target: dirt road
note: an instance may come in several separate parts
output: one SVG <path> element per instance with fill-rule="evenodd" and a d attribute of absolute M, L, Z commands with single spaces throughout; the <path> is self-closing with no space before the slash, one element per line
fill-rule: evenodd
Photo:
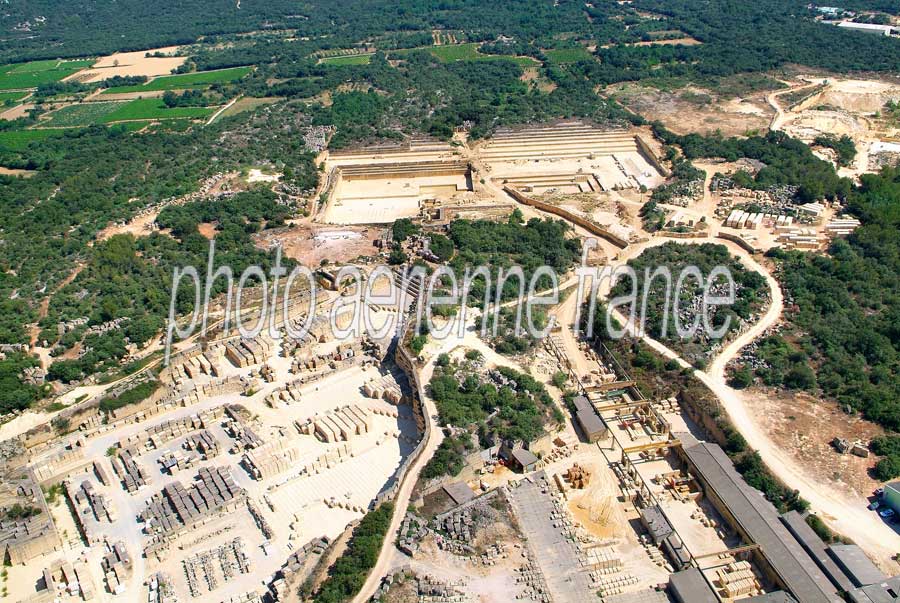
<path fill-rule="evenodd" d="M 866 509 L 868 500 L 837 491 L 821 482 L 797 461 L 791 451 L 778 446 L 754 415 L 754 402 L 751 395 L 731 388 L 726 383 L 725 370 L 729 362 L 737 356 L 743 348 L 780 320 L 783 310 L 783 294 L 777 281 L 767 270 L 736 245 L 723 241 L 715 241 L 725 245 L 746 266 L 764 277 L 770 289 L 771 304 L 759 321 L 726 346 L 710 365 L 706 372 L 694 370 L 694 375 L 716 395 L 732 422 L 774 475 L 787 486 L 798 490 L 801 496 L 810 503 L 812 511 L 818 515 L 835 531 L 851 539 L 860 546 L 884 568 L 893 574 L 897 569 L 893 557 L 900 549 L 900 536 L 880 519 L 877 514 Z M 676 360 L 685 368 L 691 367 L 676 352 L 645 334 L 642 339 L 655 350 L 667 358 Z M 619 314 L 616 319 L 625 324 L 625 318 Z"/>
<path fill-rule="evenodd" d="M 639 255 L 649 248 L 671 242 L 682 244 L 694 244 L 712 242 L 723 245 L 748 268 L 764 277 L 769 288 L 771 302 L 767 310 L 755 324 L 726 345 L 711 363 L 706 372 L 694 370 L 694 375 L 716 395 L 735 426 L 776 477 L 789 487 L 797 489 L 802 497 L 809 501 L 812 509 L 835 531 L 853 540 L 891 574 L 897 573 L 897 564 L 892 559 L 900 550 L 900 535 L 882 521 L 877 514 L 866 508 L 868 502 L 865 498 L 838 491 L 820 481 L 809 471 L 798 463 L 790 450 L 782 448 L 771 438 L 754 415 L 754 402 L 749 394 L 730 388 L 726 382 L 725 368 L 744 348 L 781 319 L 784 304 L 783 293 L 778 282 L 769 271 L 738 245 L 721 239 L 705 239 L 691 240 L 654 237 L 648 241 L 632 245 L 622 251 L 611 266 L 616 267 Z M 677 360 L 683 367 L 693 368 L 674 351 L 643 333 L 643 341 L 666 358 Z M 568 299 L 565 310 L 560 309 L 559 316 L 564 322 L 564 331 L 569 331 L 573 322 L 575 304 Z M 600 298 L 609 294 L 608 280 L 599 290 Z M 627 322 L 624 316 L 618 314 L 616 318 L 623 326 Z M 710 233 L 713 238 L 718 230 L 714 225 Z M 584 238 L 585 233 L 576 227 L 576 232 Z M 634 335 L 637 325 L 628 325 Z"/>
<path fill-rule="evenodd" d="M 786 89 L 777 90 L 770 93 L 765 97 L 769 104 L 776 112 L 770 124 L 770 130 L 780 130 L 787 116 L 777 99 L 779 96 L 790 93 L 813 88 L 820 84 L 817 82 L 812 82 L 802 85 L 790 87 Z M 788 82 L 782 82 L 784 83 L 790 85 Z"/>
<path fill-rule="evenodd" d="M 424 415 L 430 426 L 424 448 L 421 453 L 409 468 L 394 498 L 394 513 L 375 566 L 369 573 L 361 589 L 353 599 L 353 603 L 366 603 L 373 597 L 381 582 L 382 578 L 392 567 L 396 549 L 395 544 L 398 533 L 410 502 L 412 492 L 422 470 L 434 454 L 443 438 L 443 433 L 437 422 L 438 413 L 434 401 L 426 394 L 423 398 Z M 420 372 L 421 383 L 428 383 L 434 370 L 437 354 Z"/>

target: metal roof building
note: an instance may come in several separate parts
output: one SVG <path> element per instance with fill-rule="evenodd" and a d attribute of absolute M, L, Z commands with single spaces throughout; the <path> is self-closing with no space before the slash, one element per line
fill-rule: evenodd
<path fill-rule="evenodd" d="M 777 591 L 772 593 L 768 593 L 741 600 L 741 603 L 797 603 L 793 597 L 782 591 Z"/>
<path fill-rule="evenodd" d="M 799 513 L 794 511 L 782 515 L 781 519 L 787 528 L 830 580 L 841 591 L 848 591 L 860 585 L 853 583 L 828 552 L 827 546 L 806 522 L 805 518 Z"/>
<path fill-rule="evenodd" d="M 583 395 L 578 395 L 573 400 L 573 404 L 577 412 L 588 410 L 593 411 L 594 407 L 593 406 L 587 397 Z"/>
<path fill-rule="evenodd" d="M 780 584 L 801 603 L 840 603 L 844 600 L 838 596 L 836 589 L 780 521 L 777 511 L 758 491 L 750 487 L 736 471 L 730 459 L 717 444 L 701 443 L 683 449 L 695 473 L 704 486 L 708 497 L 713 500 L 742 536 L 760 547 L 761 554 Z"/>
<path fill-rule="evenodd" d="M 578 423 L 585 436 L 589 442 L 593 443 L 603 438 L 607 434 L 608 430 L 606 425 L 602 418 L 597 415 L 592 407 L 591 409 L 582 410 L 577 412 L 576 417 Z"/>
<path fill-rule="evenodd" d="M 863 23 L 858 23 L 850 21 L 843 21 L 837 24 L 838 27 L 844 28 L 871 34 L 887 36 L 891 35 L 894 29 L 891 25 L 886 25 Z"/>
<path fill-rule="evenodd" d="M 718 603 L 719 599 L 699 569 L 692 567 L 692 568 L 672 574 L 669 576 L 669 591 L 678 603 Z"/>
<path fill-rule="evenodd" d="M 894 577 L 880 583 L 867 586 L 853 590 L 848 593 L 851 603 L 896 603 L 900 598 L 900 577 Z"/>
<path fill-rule="evenodd" d="M 511 456 L 517 466 L 524 472 L 528 473 L 537 469 L 540 462 L 540 459 L 527 449 L 523 448 L 518 448 L 512 451 Z"/>
<path fill-rule="evenodd" d="M 831 554 L 845 573 L 854 582 L 854 586 L 858 587 L 867 586 L 885 581 L 889 578 L 868 558 L 858 545 L 833 545 L 829 548 Z"/>

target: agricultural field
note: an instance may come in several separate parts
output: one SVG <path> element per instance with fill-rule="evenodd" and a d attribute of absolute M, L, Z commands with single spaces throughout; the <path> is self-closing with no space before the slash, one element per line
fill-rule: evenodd
<path fill-rule="evenodd" d="M 185 107 L 169 108 L 158 98 L 127 101 L 78 103 L 64 107 L 51 113 L 50 120 L 42 125 L 49 127 L 82 127 L 126 121 L 142 121 L 172 119 L 196 119 L 209 117 L 217 108 L 197 107 Z"/>
<path fill-rule="evenodd" d="M 594 56 L 584 48 L 572 48 L 570 49 L 556 49 L 543 51 L 549 60 L 558 64 L 567 64 L 576 63 L 583 60 L 590 60 Z"/>
<path fill-rule="evenodd" d="M 251 71 L 251 67 L 236 67 L 234 68 L 169 76 L 158 77 L 142 85 L 117 87 L 106 90 L 103 94 L 111 94 L 158 91 L 207 87 L 214 84 L 234 82 L 246 76 Z"/>
<path fill-rule="evenodd" d="M 216 111 L 217 107 L 182 107 L 170 108 L 165 105 L 161 99 L 140 99 L 123 103 L 113 103 L 119 106 L 116 110 L 108 114 L 102 119 L 102 123 L 108 123 L 120 121 L 171 119 L 196 119 L 209 117 Z"/>
<path fill-rule="evenodd" d="M 94 103 L 82 103 L 65 106 L 49 114 L 50 120 L 41 124 L 50 127 L 84 127 L 97 124 L 104 123 L 106 117 L 115 112 L 126 103 L 114 102 L 98 102 Z"/>
<path fill-rule="evenodd" d="M 0 92 L 0 104 L 4 104 L 8 101 L 17 101 L 21 100 L 26 97 L 28 93 L 20 91 L 14 92 Z"/>
<path fill-rule="evenodd" d="M 17 152 L 26 149 L 31 142 L 42 141 L 52 137 L 63 135 L 64 130 L 43 129 L 45 130 L 27 130 L 5 131 L 0 132 L 0 149 Z"/>
<path fill-rule="evenodd" d="M 251 111 L 261 106 L 272 104 L 282 99 L 278 97 L 257 98 L 253 97 L 243 97 L 236 102 L 223 112 L 222 117 L 228 117 L 239 114 L 244 112 Z"/>
<path fill-rule="evenodd" d="M 26 63 L 7 65 L 0 67 L 0 90 L 32 89 L 42 84 L 55 82 L 65 78 L 92 64 L 93 60 L 60 61 L 54 60 L 45 60 Z"/>
<path fill-rule="evenodd" d="M 361 65 L 365 65 L 371 62 L 372 54 L 359 54 L 357 55 L 336 56 L 321 58 L 320 63 L 332 66 Z"/>
<path fill-rule="evenodd" d="M 430 47 L 430 52 L 442 62 L 493 60 L 501 59 L 514 61 L 524 67 L 534 66 L 537 61 L 529 57 L 481 54 L 478 50 L 480 47 L 480 43 L 468 43 L 464 44 Z"/>

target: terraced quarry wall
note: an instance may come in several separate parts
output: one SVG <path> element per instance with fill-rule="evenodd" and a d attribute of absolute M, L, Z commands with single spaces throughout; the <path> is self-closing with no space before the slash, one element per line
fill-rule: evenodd
<path fill-rule="evenodd" d="M 422 202 L 431 199 L 449 199 L 473 189 L 470 165 L 464 161 L 426 160 L 422 161 L 357 164 L 338 166 L 334 185 L 324 217 L 325 222 L 341 224 L 372 224 L 389 223 L 400 218 L 418 216 Z"/>
<path fill-rule="evenodd" d="M 516 129 L 500 130 L 477 150 L 479 158 L 489 166 L 492 179 L 530 191 L 539 191 L 551 188 L 573 193 L 629 189 L 644 187 L 651 188 L 661 184 L 666 172 L 647 144 L 634 133 L 623 129 L 607 130 L 579 122 L 561 122 L 556 124 Z"/>

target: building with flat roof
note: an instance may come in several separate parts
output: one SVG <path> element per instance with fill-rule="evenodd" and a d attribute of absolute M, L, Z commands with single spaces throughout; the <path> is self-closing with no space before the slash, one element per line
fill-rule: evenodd
<path fill-rule="evenodd" d="M 746 599 L 742 599 L 740 603 L 797 603 L 793 597 L 783 591 L 775 591 L 777 592 L 767 593 Z"/>
<path fill-rule="evenodd" d="M 655 545 L 659 546 L 665 539 L 675 531 L 663 513 L 659 505 L 654 505 L 649 507 L 643 508 L 640 512 L 642 524 L 649 533 Z"/>
<path fill-rule="evenodd" d="M 857 588 L 887 581 L 888 577 L 869 559 L 858 545 L 832 545 L 829 550 L 830 553 L 840 567 Z"/>
<path fill-rule="evenodd" d="M 710 585 L 699 569 L 692 567 L 692 568 L 671 574 L 669 578 L 668 591 L 678 603 L 719 603 L 719 599 Z"/>
<path fill-rule="evenodd" d="M 522 471 L 528 473 L 535 471 L 539 468 L 540 463 L 540 459 L 530 451 L 524 448 L 517 448 L 512 451 L 511 456 L 514 465 Z"/>
<path fill-rule="evenodd" d="M 576 412 L 576 419 L 580 428 L 588 442 L 594 443 L 604 438 L 608 432 L 608 429 L 602 418 L 597 415 L 595 411 L 592 409 L 583 410 Z"/>
<path fill-rule="evenodd" d="M 900 513 L 900 481 L 895 481 L 884 486 L 882 500 L 887 506 L 895 511 L 895 512 Z"/>
<path fill-rule="evenodd" d="M 692 470 L 702 485 L 707 498 L 745 541 L 757 544 L 760 548 L 755 554 L 757 566 L 765 572 L 768 578 L 790 593 L 801 603 L 838 603 L 842 601 L 835 587 L 782 523 L 776 510 L 758 491 L 749 486 L 737 472 L 728 456 L 718 445 L 709 443 L 687 444 L 692 438 L 686 433 L 683 451 Z"/>
<path fill-rule="evenodd" d="M 573 400 L 573 405 L 577 413 L 584 410 L 594 410 L 593 406 L 587 397 L 583 395 L 578 395 Z"/>
<path fill-rule="evenodd" d="M 884 36 L 888 36 L 892 34 L 894 30 L 893 26 L 887 25 L 865 23 L 860 23 L 849 21 L 842 21 L 836 26 L 843 28 L 861 32 Z"/>
<path fill-rule="evenodd" d="M 880 583 L 867 586 L 852 590 L 848 594 L 849 601 L 852 603 L 896 603 L 900 598 L 900 576 L 891 578 Z"/>
<path fill-rule="evenodd" d="M 467 484 L 461 481 L 444 485 L 443 490 L 457 505 L 461 505 L 475 498 L 475 494 Z"/>
<path fill-rule="evenodd" d="M 803 515 L 794 510 L 781 516 L 781 520 L 791 533 L 839 591 L 848 591 L 859 585 L 854 583 L 838 565 L 829 553 L 827 545 L 813 530 L 807 523 Z"/>

